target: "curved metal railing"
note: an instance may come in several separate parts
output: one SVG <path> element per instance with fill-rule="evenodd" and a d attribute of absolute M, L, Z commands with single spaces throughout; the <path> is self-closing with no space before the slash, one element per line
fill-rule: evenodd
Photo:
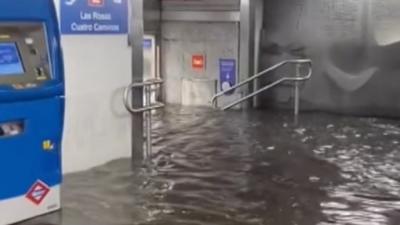
<path fill-rule="evenodd" d="M 151 94 L 151 89 L 149 90 L 146 89 L 153 87 L 151 86 L 159 85 L 163 84 L 163 80 L 159 79 L 155 79 L 153 80 L 148 80 L 144 82 L 139 82 L 133 83 L 126 87 L 124 91 L 124 100 L 123 102 L 126 109 L 131 113 L 142 113 L 148 111 L 165 107 L 166 106 L 162 103 L 157 102 L 153 104 L 148 103 L 146 104 L 149 104 L 144 107 L 138 108 L 133 108 L 130 103 L 129 101 L 131 94 L 131 93 L 134 88 L 144 87 L 145 89 L 146 98 L 148 97 L 147 96 Z"/>
<path fill-rule="evenodd" d="M 212 104 L 215 108 L 218 98 L 239 88 L 255 80 L 256 79 L 261 77 L 285 65 L 290 64 L 297 64 L 297 72 L 296 76 L 290 77 L 284 77 L 267 85 L 260 89 L 246 96 L 241 98 L 226 106 L 222 107 L 222 110 L 226 110 L 231 108 L 245 101 L 258 95 L 263 92 L 272 88 L 284 82 L 290 81 L 297 82 L 308 80 L 311 78 L 313 70 L 312 69 L 312 61 L 309 59 L 295 59 L 291 60 L 286 60 L 279 63 L 267 69 L 262 71 L 224 91 L 217 94 L 212 98 Z M 300 66 L 304 64 L 309 64 L 307 75 L 303 76 L 300 75 Z"/>
<path fill-rule="evenodd" d="M 163 80 L 159 79 L 155 79 L 149 80 L 143 82 L 139 82 L 133 83 L 126 87 L 124 91 L 123 100 L 124 105 L 127 110 L 132 114 L 141 113 L 146 117 L 146 139 L 147 137 L 146 143 L 145 158 L 150 159 L 152 152 L 152 118 L 151 111 L 157 109 L 163 108 L 166 106 L 162 103 L 158 102 L 152 103 L 151 100 L 151 95 L 153 91 L 158 89 L 163 84 Z M 145 97 L 146 99 L 144 107 L 138 108 L 133 108 L 130 102 L 130 97 L 133 89 L 142 87 L 145 88 L 144 89 Z"/>

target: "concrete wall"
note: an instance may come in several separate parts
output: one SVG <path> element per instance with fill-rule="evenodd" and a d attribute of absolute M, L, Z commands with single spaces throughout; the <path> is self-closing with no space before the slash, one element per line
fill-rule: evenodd
<path fill-rule="evenodd" d="M 182 22 L 172 21 L 162 23 L 162 58 L 161 73 L 166 82 L 165 94 L 166 102 L 174 104 L 182 104 L 184 99 L 196 98 L 196 105 L 206 105 L 210 106 L 209 102 L 216 89 L 217 81 L 219 77 L 219 58 L 238 58 L 239 43 L 238 42 L 238 24 L 225 22 Z M 192 69 L 192 54 L 203 54 L 205 57 L 205 70 L 199 71 Z M 198 93 L 203 93 L 200 97 Z"/>
<path fill-rule="evenodd" d="M 80 36 L 62 36 L 62 43 L 64 51 L 66 86 L 66 112 L 65 129 L 63 145 L 63 164 L 65 173 L 87 169 L 117 158 L 130 156 L 131 145 L 130 140 L 130 117 L 123 107 L 122 102 L 122 88 L 131 82 L 130 49 L 127 45 L 127 35 Z M 56 5 L 59 6 L 59 0 L 55 0 Z"/>
<path fill-rule="evenodd" d="M 297 0 L 294 4 L 293 0 L 265 0 L 264 29 L 262 48 L 263 57 L 261 66 L 265 68 L 281 60 L 292 58 L 311 57 L 314 62 L 314 75 L 311 81 L 304 85 L 302 92 L 302 105 L 304 109 L 312 109 L 360 115 L 400 116 L 399 86 L 400 82 L 400 57 L 400 28 L 398 24 L 400 20 L 400 2 L 396 0 L 369 0 L 365 1 L 343 0 L 339 1 L 325 0 Z M 265 106 L 291 107 L 291 92 L 290 87 L 280 87 L 274 91 L 264 95 L 261 102 Z M 293 70 L 285 69 L 278 72 L 275 78 L 285 74 L 292 74 Z"/>

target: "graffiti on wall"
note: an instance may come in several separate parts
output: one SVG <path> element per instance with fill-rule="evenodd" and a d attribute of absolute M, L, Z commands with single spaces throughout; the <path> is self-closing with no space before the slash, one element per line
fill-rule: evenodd
<path fill-rule="evenodd" d="M 282 60 L 290 58 L 311 58 L 314 62 L 314 75 L 311 81 L 304 85 L 302 92 L 302 100 L 307 108 L 312 109 L 370 115 L 400 115 L 400 104 L 397 104 L 397 99 L 400 94 L 400 90 L 394 83 L 400 84 L 400 61 L 397 57 L 400 53 L 400 29 L 397 24 L 400 19 L 400 2 L 393 0 L 384 1 L 374 0 L 365 1 L 347 0 L 299 0 L 295 5 L 288 0 L 268 0 L 266 4 L 264 16 L 264 32 L 262 44 L 262 66 L 267 67 Z M 289 91 L 283 88 L 277 89 L 272 96 L 282 95 L 286 91 L 286 96 L 290 97 Z M 274 98 L 278 104 L 280 99 Z M 271 94 L 266 96 L 271 100 Z"/>

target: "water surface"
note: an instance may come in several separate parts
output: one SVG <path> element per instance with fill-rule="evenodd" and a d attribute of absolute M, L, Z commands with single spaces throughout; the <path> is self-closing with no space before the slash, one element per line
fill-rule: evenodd
<path fill-rule="evenodd" d="M 330 224 L 349 225 L 399 225 L 400 219 L 400 122 L 395 120 L 347 117 L 318 113 L 303 113 L 296 125 L 290 112 L 246 111 L 220 112 L 189 108 L 168 108 L 165 113 L 158 116 L 154 134 L 155 154 L 152 167 L 131 169 L 130 159 L 120 159 L 86 172 L 69 175 L 65 178 L 62 212 L 39 218 L 22 224 L 27 225 L 53 224 L 58 225 L 326 225 Z"/>

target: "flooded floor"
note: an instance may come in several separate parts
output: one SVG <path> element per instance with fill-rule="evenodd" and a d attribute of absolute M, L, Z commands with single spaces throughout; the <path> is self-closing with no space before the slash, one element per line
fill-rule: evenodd
<path fill-rule="evenodd" d="M 368 118 L 356 118 L 317 113 L 302 114 L 296 126 L 290 113 L 261 111 L 245 112 L 216 112 L 203 109 L 171 108 L 158 118 L 155 131 L 155 153 L 153 169 L 138 169 L 132 170 L 129 159 L 117 160 L 89 171 L 66 176 L 63 192 L 63 211 L 24 223 L 24 225 L 208 225 L 326 225 L 330 224 L 351 225 L 396 225 L 400 223 L 400 121 Z"/>

